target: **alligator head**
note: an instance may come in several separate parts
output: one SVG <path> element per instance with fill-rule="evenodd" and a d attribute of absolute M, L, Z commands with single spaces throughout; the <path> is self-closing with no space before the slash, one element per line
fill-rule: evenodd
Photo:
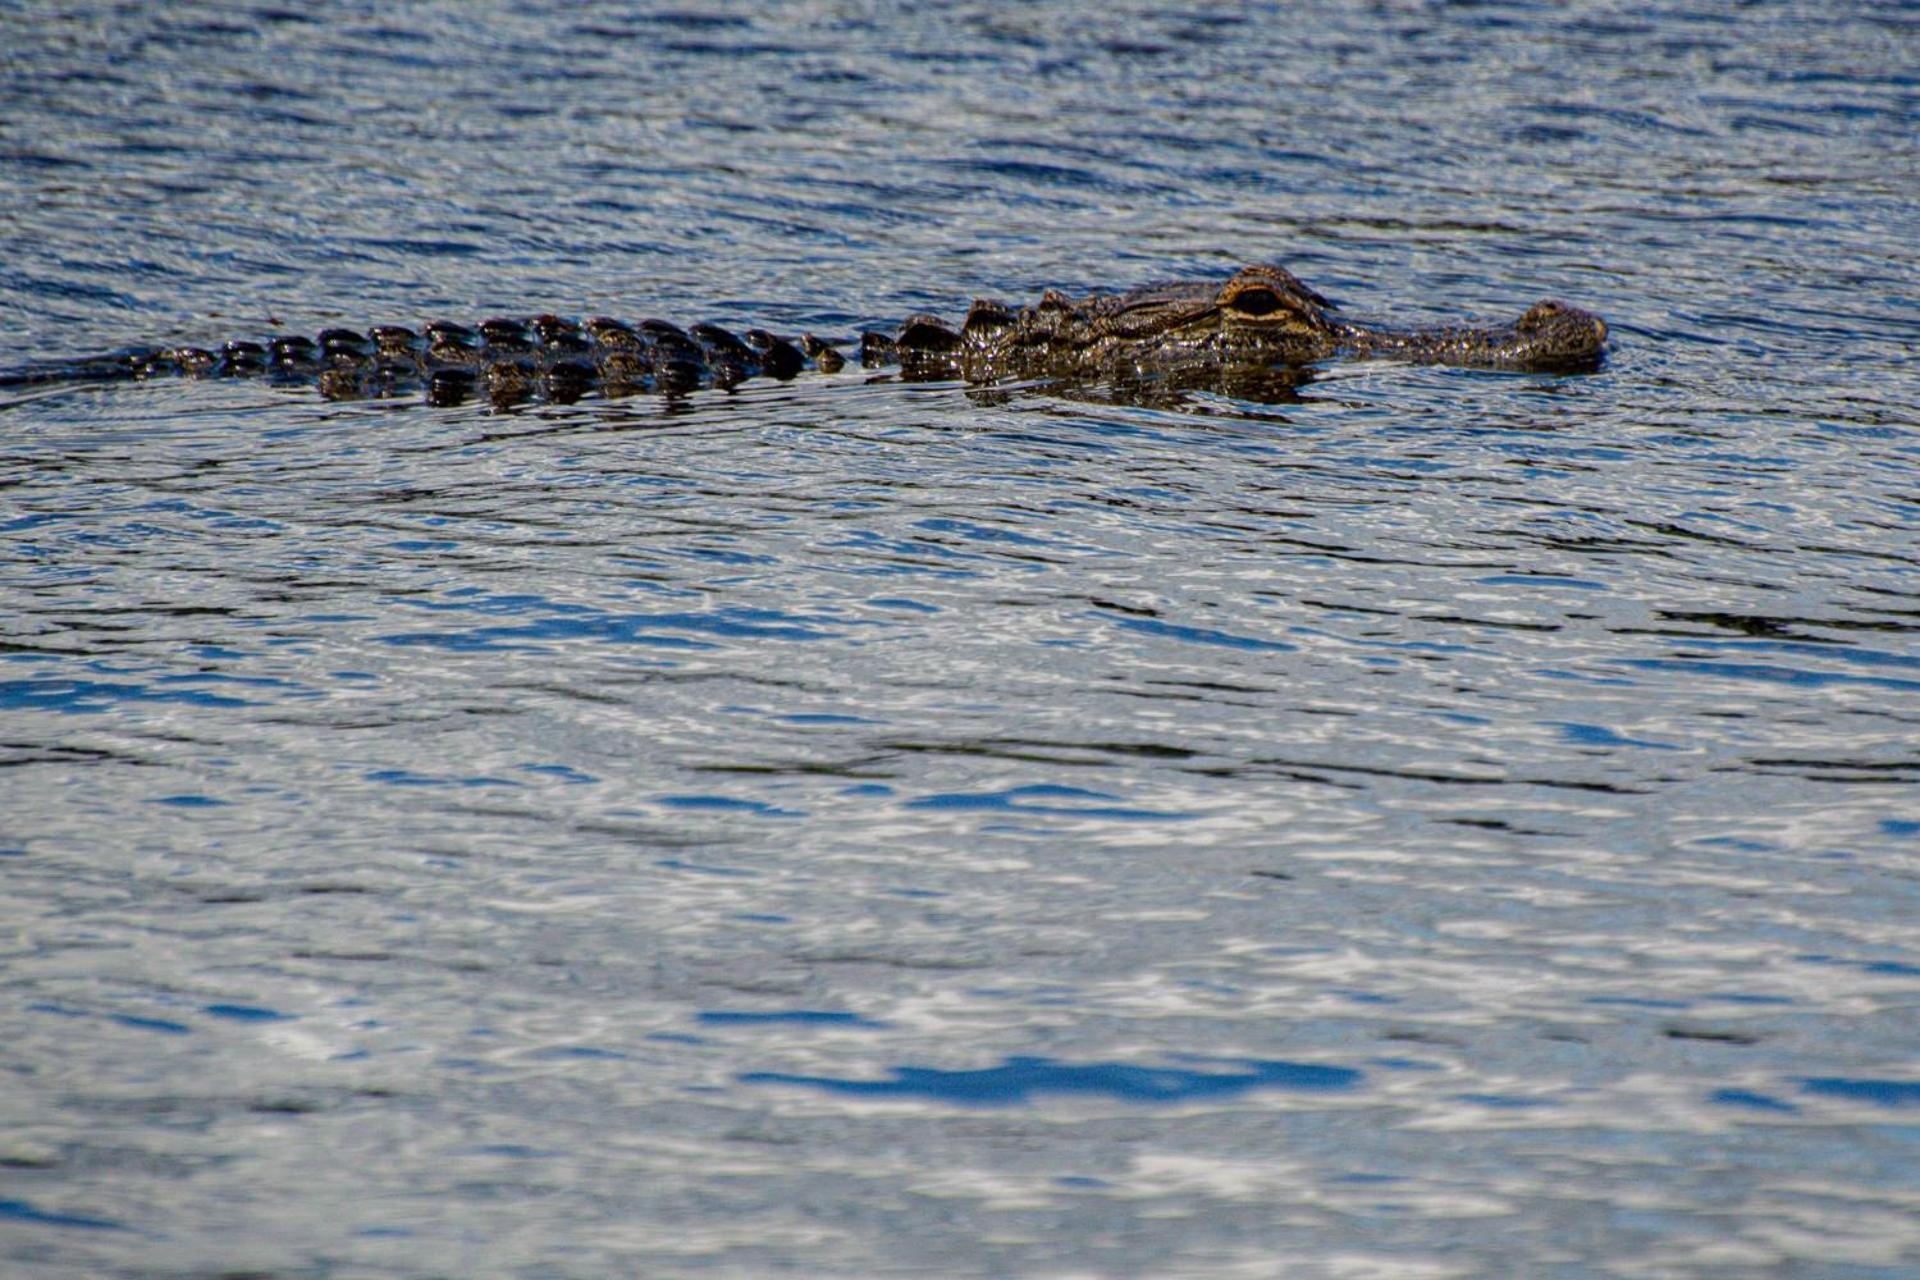
<path fill-rule="evenodd" d="M 1521 371 L 1578 371 L 1598 366 L 1604 351 L 1607 328 L 1597 316 L 1561 302 L 1540 302 L 1511 324 L 1404 329 L 1347 319 L 1329 301 L 1277 264 L 1245 266 L 1226 282 L 1178 281 L 1074 300 L 1050 290 L 1035 305 L 1016 309 L 995 301 L 976 300 L 958 332 L 932 316 L 914 316 L 893 339 L 871 334 L 864 352 L 870 364 L 898 359 L 911 377 L 961 377 L 973 383 L 1032 377 L 1103 378 L 1145 375 L 1197 365 L 1301 366 L 1339 356 L 1391 358 L 1414 362 Z"/>
<path fill-rule="evenodd" d="M 996 301 L 975 300 L 959 332 L 948 330 L 932 317 L 913 317 L 896 341 L 904 362 L 927 356 L 953 366 L 971 382 L 1009 377 L 1110 375 L 1147 372 L 1197 364 L 1305 364 L 1334 353 L 1338 334 L 1329 319 L 1331 305 L 1282 267 L 1248 266 L 1224 284 L 1184 280 L 1075 300 L 1051 289 L 1033 306 L 1014 309 Z"/>

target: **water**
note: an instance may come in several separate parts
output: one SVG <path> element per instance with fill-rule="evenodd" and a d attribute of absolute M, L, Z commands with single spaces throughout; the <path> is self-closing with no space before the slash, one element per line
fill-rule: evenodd
<path fill-rule="evenodd" d="M 1891 1280 L 1920 1268 L 1920 755 L 1916 21 L 1903 5 L 1389 5 L 1193 13 L 1080 5 L 515 6 L 0 5 L 0 361 L 366 322 L 558 309 L 849 333 L 912 313 L 1280 260 L 1359 314 L 1504 318 L 1549 295 L 1604 313 L 1616 345 L 1601 374 L 1561 380 L 1358 363 L 1323 368 L 1292 404 L 1206 392 L 1155 405 L 826 378 L 517 411 L 348 402 L 244 382 L 156 382 L 22 392 L 0 404 L 0 1029 L 0 1260 L 30 1276 L 1836 1277 Z"/>

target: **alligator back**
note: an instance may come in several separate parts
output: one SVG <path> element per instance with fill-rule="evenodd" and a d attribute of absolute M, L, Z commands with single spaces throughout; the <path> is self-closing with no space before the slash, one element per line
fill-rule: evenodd
<path fill-rule="evenodd" d="M 545 314 L 525 319 L 495 318 L 474 326 L 439 320 L 418 331 L 397 325 L 377 325 L 364 332 L 334 327 L 314 335 L 278 335 L 262 341 L 236 340 L 216 349 L 187 346 L 135 349 L 104 356 L 40 364 L 0 373 L 0 386 L 161 377 L 245 377 L 315 387 L 329 399 L 379 398 L 420 393 L 432 404 L 452 405 L 481 395 L 499 405 L 538 399 L 567 404 L 595 390 L 610 396 L 652 391 L 672 393 L 735 384 L 752 377 L 790 378 L 809 368 L 835 372 L 846 362 L 834 348 L 809 336 L 793 342 L 754 328 L 739 336 L 716 325 L 700 324 L 686 329 L 655 319 L 632 325 L 601 317 L 583 322 Z"/>

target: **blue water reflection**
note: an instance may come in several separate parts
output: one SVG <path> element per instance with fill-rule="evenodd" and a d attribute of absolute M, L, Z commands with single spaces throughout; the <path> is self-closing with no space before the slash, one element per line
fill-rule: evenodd
<path fill-rule="evenodd" d="M 0 1218 L 22 1223 L 83 1229 L 124 1231 L 131 1229 L 127 1224 L 109 1219 L 80 1214 L 65 1213 L 38 1208 L 29 1201 L 13 1199 L 0 1199 Z"/>
<path fill-rule="evenodd" d="M 1143 1067 L 1119 1062 L 1067 1063 L 1044 1057 L 1013 1056 L 996 1067 L 972 1070 L 895 1067 L 889 1080 L 863 1080 L 769 1072 L 744 1073 L 737 1078 L 744 1084 L 777 1084 L 802 1086 L 839 1094 L 872 1098 L 914 1098 L 972 1107 L 1023 1105 L 1050 1094 L 1095 1095 L 1133 1103 L 1167 1105 L 1226 1098 L 1262 1089 L 1345 1091 L 1359 1088 L 1364 1076 L 1356 1069 L 1293 1062 L 1248 1060 L 1239 1071 L 1207 1071 L 1165 1067 Z"/>
<path fill-rule="evenodd" d="M 1920 1107 L 1920 1081 L 1909 1081 L 1831 1077 L 1804 1078 L 1799 1082 L 1803 1091 L 1810 1095 L 1840 1100 L 1860 1102 L 1883 1108 Z"/>

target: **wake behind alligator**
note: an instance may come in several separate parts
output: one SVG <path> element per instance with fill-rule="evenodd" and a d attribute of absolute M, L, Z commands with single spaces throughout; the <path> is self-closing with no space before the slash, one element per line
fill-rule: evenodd
<path fill-rule="evenodd" d="M 928 314 L 911 316 L 894 333 L 864 332 L 856 346 L 859 363 L 915 381 L 949 380 L 981 385 L 1030 380 L 1087 385 L 1194 384 L 1195 375 L 1279 374 L 1287 387 L 1305 380 L 1306 367 L 1335 358 L 1372 358 L 1522 372 L 1587 372 L 1600 366 L 1608 331 L 1600 317 L 1562 302 L 1542 301 L 1508 324 L 1403 328 L 1346 319 L 1333 304 L 1278 265 L 1252 265 L 1224 281 L 1177 281 L 1074 299 L 1052 290 L 1028 307 L 976 299 L 958 328 Z M 756 328 L 738 334 L 711 323 L 682 328 L 664 321 L 575 320 L 543 314 L 526 319 L 491 319 L 474 327 L 440 320 L 417 330 L 396 325 L 229 342 L 218 351 L 188 346 L 138 350 L 0 372 L 0 385 L 160 377 L 254 377 L 315 387 L 330 400 L 422 395 L 433 405 L 451 405 L 482 397 L 501 407 L 534 400 L 568 403 L 594 393 L 609 397 L 733 386 L 752 378 L 789 379 L 811 369 L 831 374 L 846 368 L 850 353 L 809 333 L 790 340 Z"/>

